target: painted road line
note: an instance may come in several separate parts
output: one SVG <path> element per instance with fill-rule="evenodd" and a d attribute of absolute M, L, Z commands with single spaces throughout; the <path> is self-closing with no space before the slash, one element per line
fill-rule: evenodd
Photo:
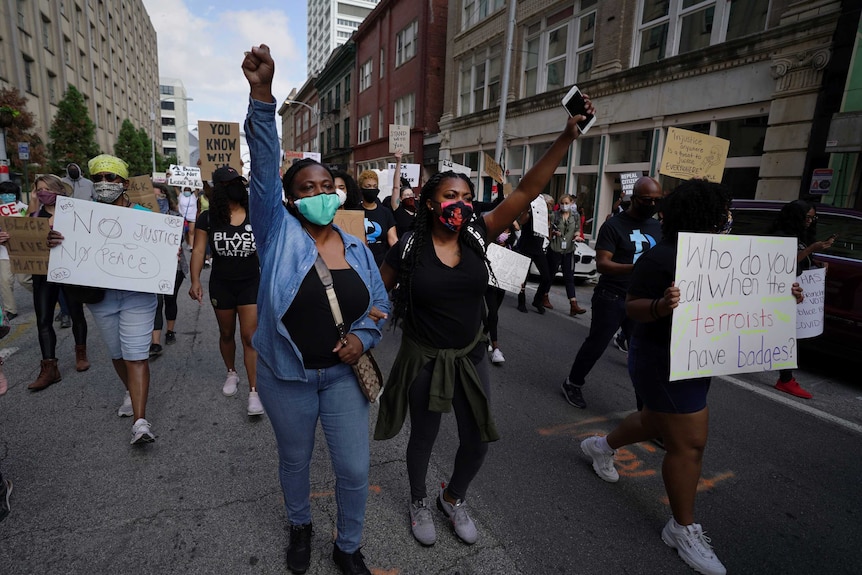
<path fill-rule="evenodd" d="M 862 434 L 862 425 L 849 421 L 784 396 L 781 392 L 777 393 L 760 385 L 754 385 L 729 375 L 716 376 L 741 388 L 758 394 L 797 410 L 808 414 L 820 419 L 837 425 L 858 434 Z"/>

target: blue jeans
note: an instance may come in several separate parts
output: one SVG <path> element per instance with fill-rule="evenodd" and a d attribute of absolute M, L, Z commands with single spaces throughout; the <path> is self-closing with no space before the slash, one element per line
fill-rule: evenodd
<path fill-rule="evenodd" d="M 337 532 L 336 543 L 342 552 L 352 553 L 359 549 L 363 530 L 368 489 L 369 459 L 369 402 L 362 393 L 351 367 L 343 363 L 324 369 L 306 369 L 307 382 L 278 380 L 264 362 L 258 362 L 257 387 L 261 401 L 275 433 L 279 454 L 279 473 L 288 520 L 291 525 L 311 524 L 310 489 L 310 464 L 314 447 L 316 426 L 319 418 L 327 443 L 336 479 L 335 494 L 337 506 Z"/>
<path fill-rule="evenodd" d="M 585 385 L 585 378 L 602 355 L 618 329 L 622 328 L 626 339 L 630 337 L 632 322 L 626 315 L 625 308 L 625 296 L 607 290 L 597 286 L 594 291 L 591 301 L 592 309 L 592 319 L 589 333 L 578 352 L 568 378 L 569 382 L 577 386 Z"/>

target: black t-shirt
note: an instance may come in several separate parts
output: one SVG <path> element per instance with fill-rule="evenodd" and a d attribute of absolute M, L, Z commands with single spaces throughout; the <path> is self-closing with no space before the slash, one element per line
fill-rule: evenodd
<path fill-rule="evenodd" d="M 371 210 L 365 209 L 365 224 L 367 245 L 378 260 L 378 265 L 389 248 L 388 237 L 388 232 L 390 228 L 395 227 L 395 220 L 392 211 L 378 204 L 376 208 Z"/>
<path fill-rule="evenodd" d="M 517 251 L 522 254 L 529 256 L 535 256 L 543 254 L 544 237 L 536 234 L 533 225 L 533 215 L 531 214 L 527 221 L 521 227 L 521 235 L 518 241 L 517 247 Z"/>
<path fill-rule="evenodd" d="M 636 219 L 625 211 L 608 219 L 600 228 L 595 250 L 612 252 L 612 262 L 623 264 L 633 264 L 661 239 L 661 225 L 659 221 L 653 218 L 642 220 Z M 616 293 L 622 296 L 627 292 L 631 274 L 616 275 L 602 274 L 598 282 L 597 286 Z"/>
<path fill-rule="evenodd" d="M 411 230 L 415 219 L 415 212 L 413 213 L 408 212 L 402 204 L 394 211 L 394 215 L 396 226 L 396 233 L 399 238 L 405 233 Z"/>
<path fill-rule="evenodd" d="M 652 299 L 663 298 L 665 290 L 674 282 L 677 249 L 676 245 L 670 241 L 662 240 L 654 247 L 642 255 L 635 264 L 631 277 L 628 294 L 634 297 Z M 639 340 L 669 348 L 670 343 L 672 320 L 670 315 L 651 322 L 643 323 L 635 323 L 634 334 Z"/>
<path fill-rule="evenodd" d="M 421 341 L 441 349 L 461 349 L 472 342 L 479 330 L 482 320 L 485 293 L 488 283 L 488 274 L 483 255 L 462 244 L 461 251 L 461 261 L 454 267 L 447 267 L 437 256 L 432 242 L 429 237 L 421 247 L 422 251 L 413 274 L 411 299 L 412 309 L 407 310 L 403 329 L 414 334 Z M 406 235 L 387 253 L 385 261 L 396 271 L 400 269 L 404 244 L 410 236 Z M 481 217 L 471 221 L 471 226 L 483 237 L 488 237 L 484 222 Z M 411 249 L 420 249 L 414 244 Z"/>
<path fill-rule="evenodd" d="M 237 226 L 231 225 L 212 224 L 210 216 L 210 210 L 205 210 L 198 216 L 196 228 L 207 232 L 208 240 L 213 256 L 210 280 L 228 281 L 243 280 L 259 277 L 260 271 L 255 240 L 247 213 L 244 222 Z"/>
<path fill-rule="evenodd" d="M 327 295 L 316 269 L 312 267 L 306 275 L 295 298 L 281 320 L 300 352 L 306 369 L 323 369 L 337 365 L 340 361 L 337 354 L 331 351 L 338 342 L 339 336 Z M 334 287 L 345 326 L 345 330 L 349 332 L 350 326 L 364 314 L 370 301 L 368 290 L 357 272 L 351 268 L 330 270 Z"/>

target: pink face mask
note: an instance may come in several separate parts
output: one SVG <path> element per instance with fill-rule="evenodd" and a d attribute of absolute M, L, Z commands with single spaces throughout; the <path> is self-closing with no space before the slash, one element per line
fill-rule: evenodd
<path fill-rule="evenodd" d="M 37 197 L 39 201 L 42 205 L 55 205 L 56 201 L 57 194 L 53 192 L 45 191 L 37 191 Z"/>
<path fill-rule="evenodd" d="M 462 200 L 451 200 L 440 203 L 441 211 L 440 221 L 449 229 L 453 231 L 458 231 L 465 223 L 469 222 L 473 214 L 473 210 L 472 203 L 465 202 Z"/>

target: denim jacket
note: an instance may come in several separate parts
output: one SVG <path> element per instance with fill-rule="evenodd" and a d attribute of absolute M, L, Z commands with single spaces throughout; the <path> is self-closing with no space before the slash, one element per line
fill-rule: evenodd
<path fill-rule="evenodd" d="M 253 345 L 258 353 L 258 359 L 280 380 L 307 381 L 301 355 L 281 319 L 292 303 L 306 274 L 311 270 L 318 254 L 313 240 L 303 229 L 299 220 L 288 212 L 283 205 L 282 185 L 279 173 L 280 155 L 275 119 L 275 104 L 251 100 L 244 128 L 251 158 L 249 209 L 261 267 L 261 277 L 258 298 L 258 326 L 253 338 Z M 374 347 L 381 339 L 381 328 L 367 316 L 373 305 L 386 314 L 389 310 L 389 299 L 371 252 L 360 240 L 333 226 L 342 235 L 347 263 L 358 273 L 369 292 L 369 304 L 365 314 L 350 326 L 350 332 L 360 339 L 364 350 Z"/>

